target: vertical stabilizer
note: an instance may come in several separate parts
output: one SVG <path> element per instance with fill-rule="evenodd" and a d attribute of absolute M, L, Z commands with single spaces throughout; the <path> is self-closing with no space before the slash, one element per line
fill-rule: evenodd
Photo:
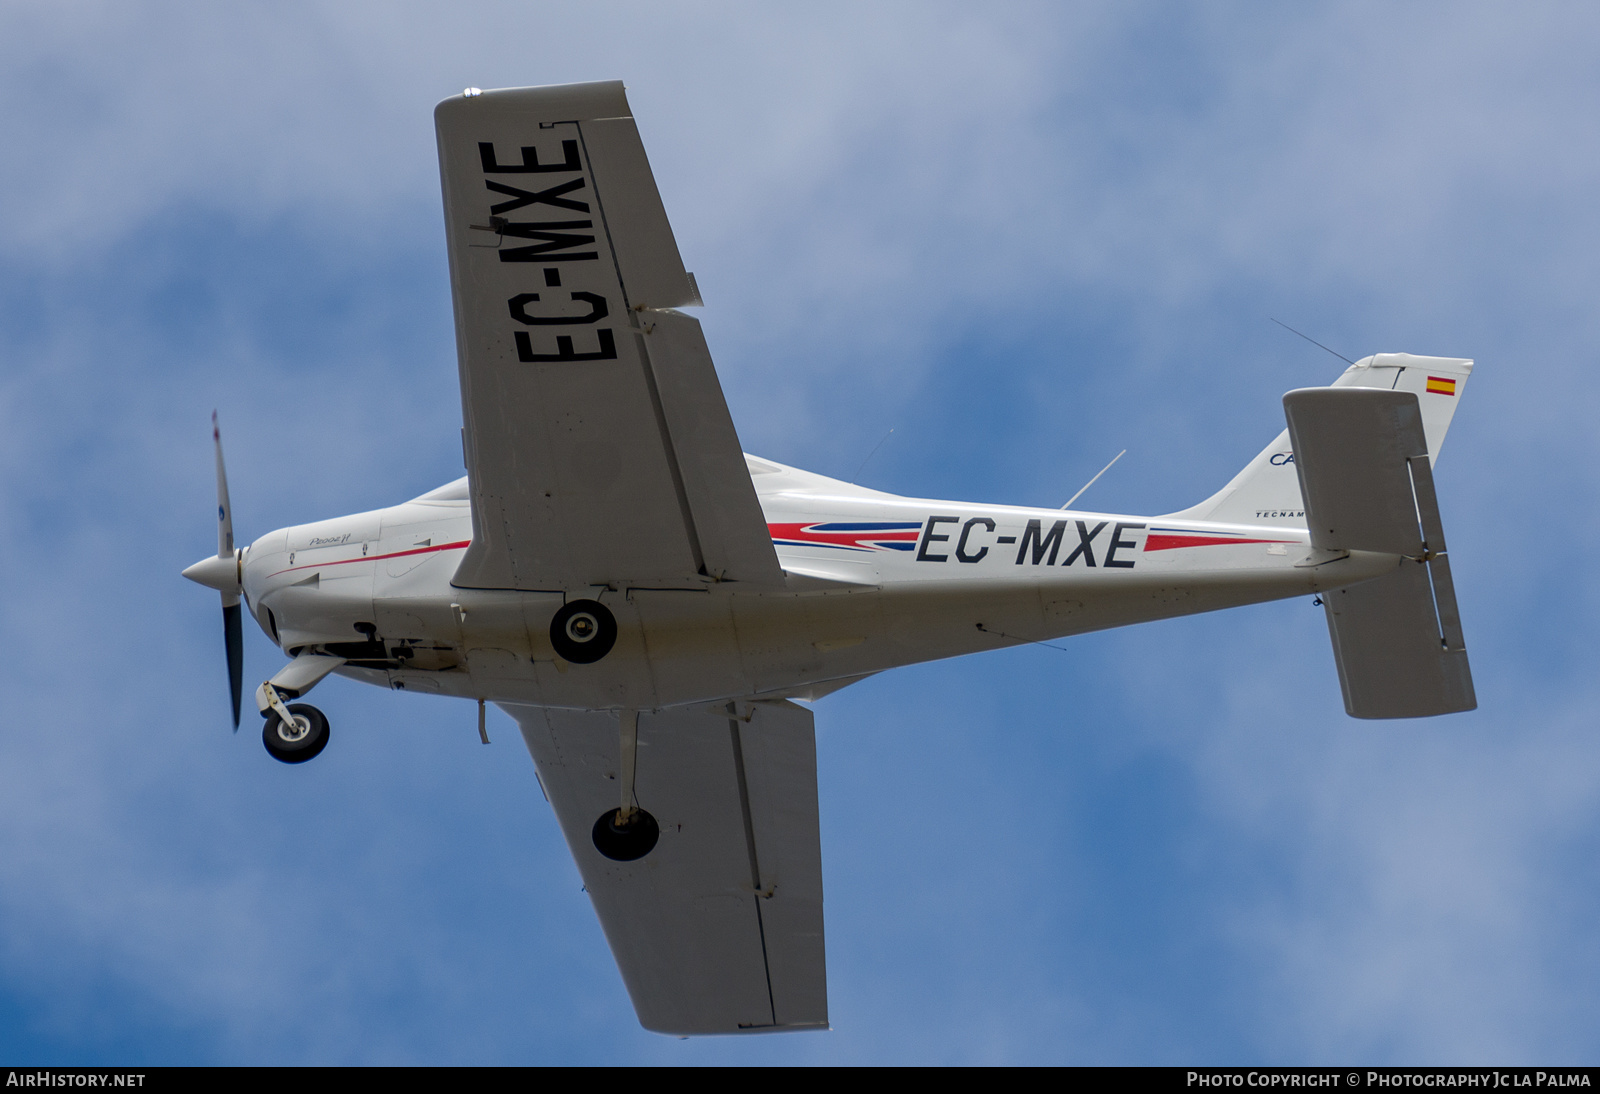
<path fill-rule="evenodd" d="M 1169 517 L 1230 523 L 1305 527 L 1305 508 L 1288 431 L 1284 431 L 1219 492 L 1197 505 Z M 1372 388 L 1412 392 L 1418 396 L 1428 455 L 1435 462 L 1473 366 L 1472 360 L 1389 353 L 1372 355 L 1352 365 L 1330 386 Z"/>

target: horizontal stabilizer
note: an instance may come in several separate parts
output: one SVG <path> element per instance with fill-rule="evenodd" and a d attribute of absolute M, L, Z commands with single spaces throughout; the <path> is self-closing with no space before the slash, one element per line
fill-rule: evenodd
<path fill-rule="evenodd" d="M 1347 712 L 1359 718 L 1419 717 L 1474 709 L 1476 704 L 1417 396 L 1413 392 L 1362 388 L 1314 388 L 1287 393 L 1284 404 L 1313 546 L 1326 550 L 1374 552 L 1402 556 L 1396 570 L 1380 578 L 1324 594 L 1324 603 Z"/>
<path fill-rule="evenodd" d="M 1422 543 L 1408 460 L 1428 456 L 1417 397 L 1409 392 L 1327 387 L 1293 390 L 1283 400 L 1307 514 L 1307 522 L 1314 547 L 1336 550 L 1359 550 L 1414 556 L 1422 554 Z"/>
<path fill-rule="evenodd" d="M 1428 568 L 1408 559 L 1396 570 L 1377 579 L 1322 594 L 1346 710 L 1353 717 L 1369 719 L 1423 717 L 1475 709 L 1476 703 L 1466 650 L 1444 648 L 1435 614 L 1435 592 L 1430 587 Z"/>

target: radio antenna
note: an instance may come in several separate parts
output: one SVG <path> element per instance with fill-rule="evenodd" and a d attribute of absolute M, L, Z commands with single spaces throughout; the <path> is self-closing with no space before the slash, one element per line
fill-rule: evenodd
<path fill-rule="evenodd" d="M 1063 505 L 1061 509 L 1065 510 L 1079 497 L 1114 465 L 1128 450 L 1124 449 L 1116 456 Z"/>
<path fill-rule="evenodd" d="M 1320 343 L 1299 331 L 1269 316 L 1269 320 L 1284 328 L 1292 333 L 1344 361 L 1348 364 L 1355 364 L 1352 360 Z"/>
<path fill-rule="evenodd" d="M 856 482 L 867 464 L 870 460 L 889 438 L 895 430 L 892 427 L 865 457 L 851 481 Z"/>

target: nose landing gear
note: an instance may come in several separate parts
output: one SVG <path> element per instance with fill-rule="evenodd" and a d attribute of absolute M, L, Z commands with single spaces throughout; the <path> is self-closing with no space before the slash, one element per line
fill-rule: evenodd
<path fill-rule="evenodd" d="M 325 747 L 329 738 L 329 723 L 321 711 L 312 705 L 296 703 L 285 707 L 292 720 L 287 723 L 276 708 L 270 710 L 263 731 L 263 743 L 270 755 L 281 762 L 291 764 L 303 763 L 317 756 Z"/>
<path fill-rule="evenodd" d="M 257 689 L 256 703 L 266 720 L 263 732 L 263 743 L 268 753 L 281 762 L 293 764 L 303 763 L 317 756 L 327 744 L 330 726 L 322 712 L 309 704 L 287 704 L 287 699 L 299 696 L 345 662 L 344 658 L 318 654 L 303 651 L 277 674 Z"/>

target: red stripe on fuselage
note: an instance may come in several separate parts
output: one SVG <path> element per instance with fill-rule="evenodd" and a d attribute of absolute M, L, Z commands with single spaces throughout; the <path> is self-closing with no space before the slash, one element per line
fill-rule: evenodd
<path fill-rule="evenodd" d="M 1202 534 L 1192 535 L 1148 534 L 1143 550 L 1147 552 L 1201 546 L 1262 543 L 1293 543 L 1298 541 L 1290 540 L 1256 539 L 1207 536 Z"/>
<path fill-rule="evenodd" d="M 361 562 L 372 562 L 392 558 L 464 548 L 470 545 L 471 540 L 466 540 L 438 546 L 431 546 L 373 556 L 365 556 L 328 562 L 322 562 L 291 567 L 272 573 L 269 577 L 276 576 L 280 574 L 310 568 L 319 568 Z"/>

